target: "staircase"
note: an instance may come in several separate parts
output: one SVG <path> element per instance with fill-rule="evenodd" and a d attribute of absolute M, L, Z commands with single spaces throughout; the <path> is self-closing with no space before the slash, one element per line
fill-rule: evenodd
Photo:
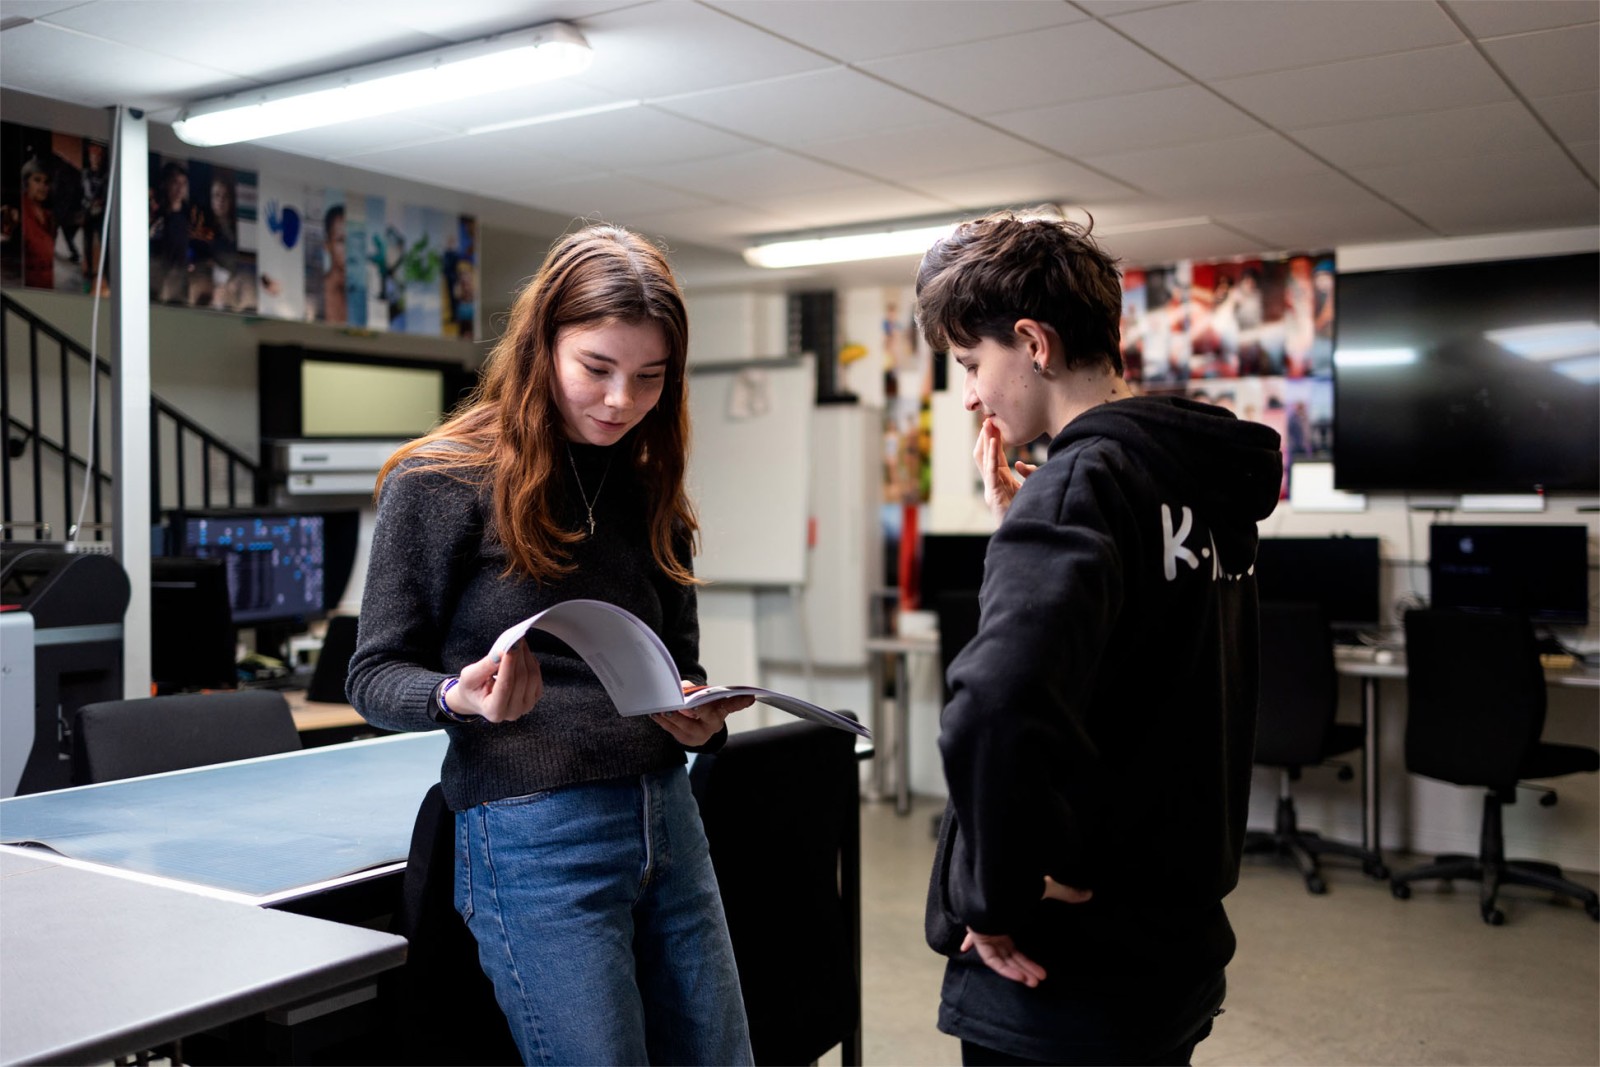
<path fill-rule="evenodd" d="M 113 395 L 111 366 L 7 294 L 0 291 L 0 417 L 5 429 L 5 462 L 0 471 L 0 540 L 65 541 L 83 505 L 84 478 L 92 472 L 79 541 L 109 547 L 115 503 L 111 472 Z M 247 507 L 265 503 L 266 489 L 259 465 L 152 393 L 150 459 L 151 513 L 154 519 L 171 510 Z M 97 392 L 94 417 L 88 418 L 91 375 Z"/>

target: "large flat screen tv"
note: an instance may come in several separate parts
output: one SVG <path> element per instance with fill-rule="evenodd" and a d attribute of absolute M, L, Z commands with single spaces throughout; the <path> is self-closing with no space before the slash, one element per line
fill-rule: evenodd
<path fill-rule="evenodd" d="M 1600 254 L 1584 254 L 1339 274 L 1336 289 L 1334 472 L 1337 488 L 1368 491 L 1434 491 L 1463 493 L 1594 492 L 1600 485 Z"/>

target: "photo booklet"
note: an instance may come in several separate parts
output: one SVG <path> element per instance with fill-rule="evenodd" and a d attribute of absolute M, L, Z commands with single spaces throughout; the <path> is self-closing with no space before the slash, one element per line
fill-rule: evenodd
<path fill-rule="evenodd" d="M 755 686 L 703 686 L 684 693 L 675 662 L 659 636 L 638 617 L 617 605 L 590 599 L 575 599 L 558 604 L 507 628 L 494 643 L 489 654 L 502 655 L 535 628 L 550 633 L 570 646 L 593 670 L 622 716 L 635 716 L 693 708 L 728 697 L 744 695 L 798 717 L 871 739 L 871 730 L 851 718 L 790 695 Z"/>

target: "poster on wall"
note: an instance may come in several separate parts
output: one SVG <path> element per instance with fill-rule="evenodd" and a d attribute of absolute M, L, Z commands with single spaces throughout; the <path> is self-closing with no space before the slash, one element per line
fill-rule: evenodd
<path fill-rule="evenodd" d="M 1297 460 L 1326 459 L 1331 455 L 1334 258 L 1329 252 L 1270 260 L 1255 259 L 1204 263 L 1181 262 L 1170 267 L 1124 271 L 1121 347 L 1128 379 L 1139 393 L 1181 395 L 1227 408 L 1241 418 L 1269 425 L 1280 433 L 1286 460 L 1282 494 L 1287 495 L 1289 467 Z"/>
<path fill-rule="evenodd" d="M 258 306 L 261 314 L 276 318 L 299 320 L 306 318 L 305 267 L 303 242 L 305 237 L 304 187 L 269 174 L 263 174 L 260 179 L 259 211 L 260 215 L 258 262 Z"/>
<path fill-rule="evenodd" d="M 152 302 L 239 312 L 254 312 L 257 307 L 256 247 L 256 174 L 202 162 L 152 154 L 149 158 L 150 212 L 149 224 L 150 290 Z"/>
<path fill-rule="evenodd" d="M 476 336 L 478 251 L 476 218 L 437 208 L 399 203 L 347 189 L 312 187 L 282 177 L 225 167 L 207 161 L 153 153 L 148 156 L 150 296 L 155 303 L 468 340 Z M 109 149 L 104 141 L 0 121 L 0 284 L 78 293 L 91 290 L 110 190 Z M 109 294 L 112 262 L 108 257 L 105 292 Z"/>
<path fill-rule="evenodd" d="M 5 122 L 0 122 L 0 283 L 86 294 L 92 287 L 105 217 L 109 177 L 109 149 L 103 141 Z"/>

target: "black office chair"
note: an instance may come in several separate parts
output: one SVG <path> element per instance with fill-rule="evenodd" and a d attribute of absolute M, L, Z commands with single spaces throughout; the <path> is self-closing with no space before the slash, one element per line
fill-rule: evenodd
<path fill-rule="evenodd" d="M 1244 847 L 1246 854 L 1268 853 L 1296 862 L 1309 892 L 1322 895 L 1328 889 L 1319 864 L 1323 855 L 1337 855 L 1359 860 L 1365 873 L 1380 880 L 1389 877 L 1375 841 L 1373 850 L 1327 838 L 1299 827 L 1290 784 L 1300 779 L 1304 767 L 1320 765 L 1363 746 L 1365 737 L 1361 726 L 1336 723 L 1338 691 L 1331 632 L 1319 606 L 1312 603 L 1266 602 L 1260 608 L 1260 692 L 1255 764 L 1281 769 L 1280 788 L 1273 831 L 1247 831 Z M 1342 781 L 1354 777 L 1347 764 L 1338 773 Z"/>
<path fill-rule="evenodd" d="M 327 621 L 323 640 L 307 690 L 307 701 L 341 703 L 346 702 L 346 685 L 349 665 L 355 651 L 358 625 L 358 616 L 334 616 Z"/>
<path fill-rule="evenodd" d="M 91 784 L 298 750 L 302 747 L 287 701 L 278 691 L 249 691 L 175 695 L 87 704 L 76 715 L 73 743 L 74 782 Z"/>
<path fill-rule="evenodd" d="M 1511 615 L 1431 610 L 1408 612 L 1405 619 L 1408 690 L 1408 716 L 1404 757 L 1408 772 L 1456 784 L 1486 788 L 1479 854 L 1439 856 L 1433 863 L 1395 875 L 1390 882 L 1394 896 L 1406 900 L 1412 882 L 1428 879 L 1472 879 L 1481 882 L 1480 912 L 1484 922 L 1499 926 L 1505 919 L 1496 902 L 1500 885 L 1515 884 L 1543 888 L 1581 901 L 1590 917 L 1600 921 L 1600 895 L 1565 878 L 1554 864 L 1506 860 L 1501 807 L 1514 801 L 1518 782 L 1600 769 L 1600 751 L 1589 747 L 1541 742 L 1546 709 L 1546 686 L 1531 625 L 1525 618 Z M 1540 803 L 1555 803 L 1553 790 Z"/>
<path fill-rule="evenodd" d="M 808 1064 L 839 1044 L 844 1065 L 861 1064 L 859 820 L 859 781 L 853 734 L 813 723 L 799 722 L 733 734 L 719 753 L 698 755 L 690 775 L 709 842 L 737 963 L 756 1064 Z"/>
<path fill-rule="evenodd" d="M 469 1064 L 490 1065 L 521 1064 L 521 1059 L 490 982 L 481 969 L 476 941 L 454 906 L 455 819 L 444 803 L 441 786 L 435 783 L 425 795 L 418 812 L 402 886 L 402 897 L 390 930 L 408 939 L 406 964 L 378 979 L 384 1034 L 392 1045 L 382 1062 L 423 1065 Z"/>

